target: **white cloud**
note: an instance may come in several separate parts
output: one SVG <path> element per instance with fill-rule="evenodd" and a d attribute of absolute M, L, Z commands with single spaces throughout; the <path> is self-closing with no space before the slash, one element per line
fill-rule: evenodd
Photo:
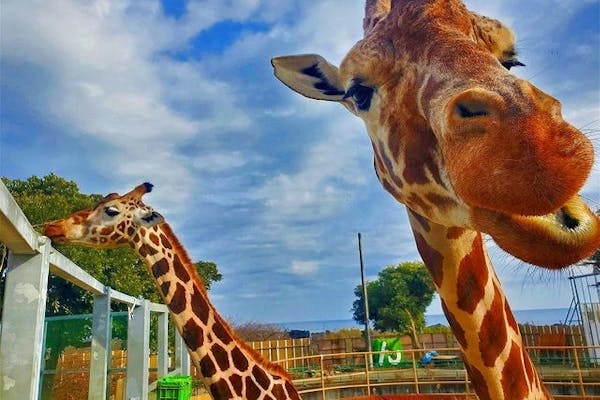
<path fill-rule="evenodd" d="M 198 170 L 216 172 L 220 172 L 231 169 L 241 167 L 252 161 L 239 151 L 234 151 L 230 152 L 224 151 L 217 153 L 209 154 L 202 156 L 195 156 L 190 161 L 193 166 Z"/>
<path fill-rule="evenodd" d="M 43 93 L 34 104 L 36 114 L 58 121 L 73 134 L 72 140 L 84 141 L 91 139 L 98 142 L 96 157 L 84 161 L 94 164 L 99 173 L 128 185 L 135 185 L 141 180 L 151 180 L 162 187 L 163 193 L 180 193 L 168 202 L 168 196 L 158 203 L 173 212 L 182 211 L 191 195 L 195 178 L 187 158 L 178 156 L 178 149 L 200 135 L 211 136 L 228 130 L 247 128 L 252 120 L 235 105 L 235 97 L 227 84 L 203 76 L 201 67 L 193 62 L 176 61 L 163 56 L 162 52 L 170 46 L 180 46 L 199 29 L 208 27 L 227 14 L 227 8 L 217 1 L 209 8 L 216 13 L 176 24 L 163 15 L 159 2 L 120 2 L 98 1 L 93 4 L 62 0 L 54 2 L 10 2 L 2 5 L 2 57 L 4 61 L 34 65 L 50 77 L 44 84 Z M 220 168 L 233 166 L 232 152 L 221 155 L 214 154 L 212 159 L 220 161 Z M 243 18 L 256 7 L 256 2 L 250 1 L 239 5 L 237 17 Z M 27 85 L 31 77 L 24 75 L 18 85 Z M 188 6 L 193 11 L 198 4 Z"/>
<path fill-rule="evenodd" d="M 353 119 L 350 114 L 339 117 L 336 112 L 325 117 L 323 121 L 323 139 L 315 141 L 308 149 L 304 158 L 299 164 L 299 168 L 292 173 L 276 175 L 255 192 L 255 196 L 264 201 L 267 208 L 264 216 L 269 220 L 303 220 L 312 221 L 332 216 L 347 208 L 352 203 L 356 188 L 366 183 L 366 177 L 369 170 L 365 171 L 365 166 L 370 165 L 366 160 L 368 147 L 364 146 L 367 142 L 360 139 L 364 134 L 362 124 Z"/>
<path fill-rule="evenodd" d="M 290 268 L 291 272 L 297 275 L 308 275 L 313 273 L 317 271 L 319 266 L 318 262 L 312 261 L 300 261 L 296 260 L 292 262 L 292 263 Z"/>

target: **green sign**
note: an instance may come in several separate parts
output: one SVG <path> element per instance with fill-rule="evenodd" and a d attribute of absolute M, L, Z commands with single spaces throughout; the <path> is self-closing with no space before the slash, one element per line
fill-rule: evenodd
<path fill-rule="evenodd" d="M 402 360 L 402 352 L 403 346 L 401 340 L 398 338 L 381 338 L 372 340 L 373 360 L 374 365 L 378 367 L 386 367 L 397 366 Z"/>

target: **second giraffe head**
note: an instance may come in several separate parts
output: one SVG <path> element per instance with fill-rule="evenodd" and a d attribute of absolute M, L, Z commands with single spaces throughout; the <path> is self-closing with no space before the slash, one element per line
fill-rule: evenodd
<path fill-rule="evenodd" d="M 135 244 L 136 240 L 139 241 L 139 228 L 148 228 L 164 222 L 164 217 L 142 202 L 142 196 L 152 190 L 153 184 L 146 182 L 121 196 L 116 193 L 112 193 L 103 198 L 92 210 L 86 210 L 78 212 L 65 219 L 53 221 L 46 223 L 44 229 L 44 234 L 57 243 L 69 243 L 97 247 L 112 248 Z"/>

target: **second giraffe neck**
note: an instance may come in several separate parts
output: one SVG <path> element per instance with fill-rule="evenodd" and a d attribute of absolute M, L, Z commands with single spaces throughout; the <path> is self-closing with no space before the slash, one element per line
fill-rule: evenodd
<path fill-rule="evenodd" d="M 148 229 L 141 228 L 133 239 L 133 246 L 147 265 L 168 308 L 176 326 L 187 346 L 192 360 L 201 373 L 206 388 L 210 389 L 214 399 L 240 398 L 259 399 L 266 391 L 278 399 L 299 399 L 288 375 L 281 367 L 264 360 L 252 349 L 236 336 L 208 299 L 203 283 L 188 255 L 175 236 L 168 224 L 163 223 Z"/>
<path fill-rule="evenodd" d="M 502 288 L 485 250 L 481 233 L 465 229 L 441 226 L 430 221 L 409 210 L 410 221 L 419 251 L 432 277 L 441 299 L 443 310 L 454 334 L 461 347 L 466 368 L 479 398 L 483 400 L 550 399 L 551 397 L 542 384 L 523 343 L 516 321 L 503 292 Z"/>

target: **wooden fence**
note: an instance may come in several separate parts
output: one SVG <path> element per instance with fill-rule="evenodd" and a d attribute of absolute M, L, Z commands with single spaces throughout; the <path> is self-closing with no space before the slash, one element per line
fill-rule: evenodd
<path fill-rule="evenodd" d="M 270 340 L 249 342 L 248 344 L 255 350 L 265 359 L 274 362 L 281 360 L 286 360 L 294 358 L 305 357 L 314 354 L 311 350 L 311 340 L 308 338 L 301 338 L 303 339 Z M 291 361 L 286 361 L 282 366 L 287 369 L 291 369 L 304 367 L 303 360 L 293 360 Z"/>
<path fill-rule="evenodd" d="M 310 339 L 271 340 L 251 342 L 250 346 L 259 352 L 264 358 L 274 362 L 281 360 L 312 355 L 325 355 L 366 351 L 366 343 L 362 336 L 343 338 L 327 338 L 327 334 L 313 334 Z M 537 326 L 526 324 L 519 325 L 526 347 L 569 346 L 586 346 L 585 339 L 580 326 L 555 325 L 551 326 Z M 421 335 L 419 341 L 423 350 L 430 350 L 444 348 L 456 348 L 460 346 L 451 332 L 445 333 L 425 333 Z M 404 349 L 413 349 L 412 343 L 409 336 L 402 336 L 401 341 Z M 304 367 L 291 361 L 284 367 L 289 368 Z M 393 337 L 393 334 L 378 334 L 374 337 Z"/>

